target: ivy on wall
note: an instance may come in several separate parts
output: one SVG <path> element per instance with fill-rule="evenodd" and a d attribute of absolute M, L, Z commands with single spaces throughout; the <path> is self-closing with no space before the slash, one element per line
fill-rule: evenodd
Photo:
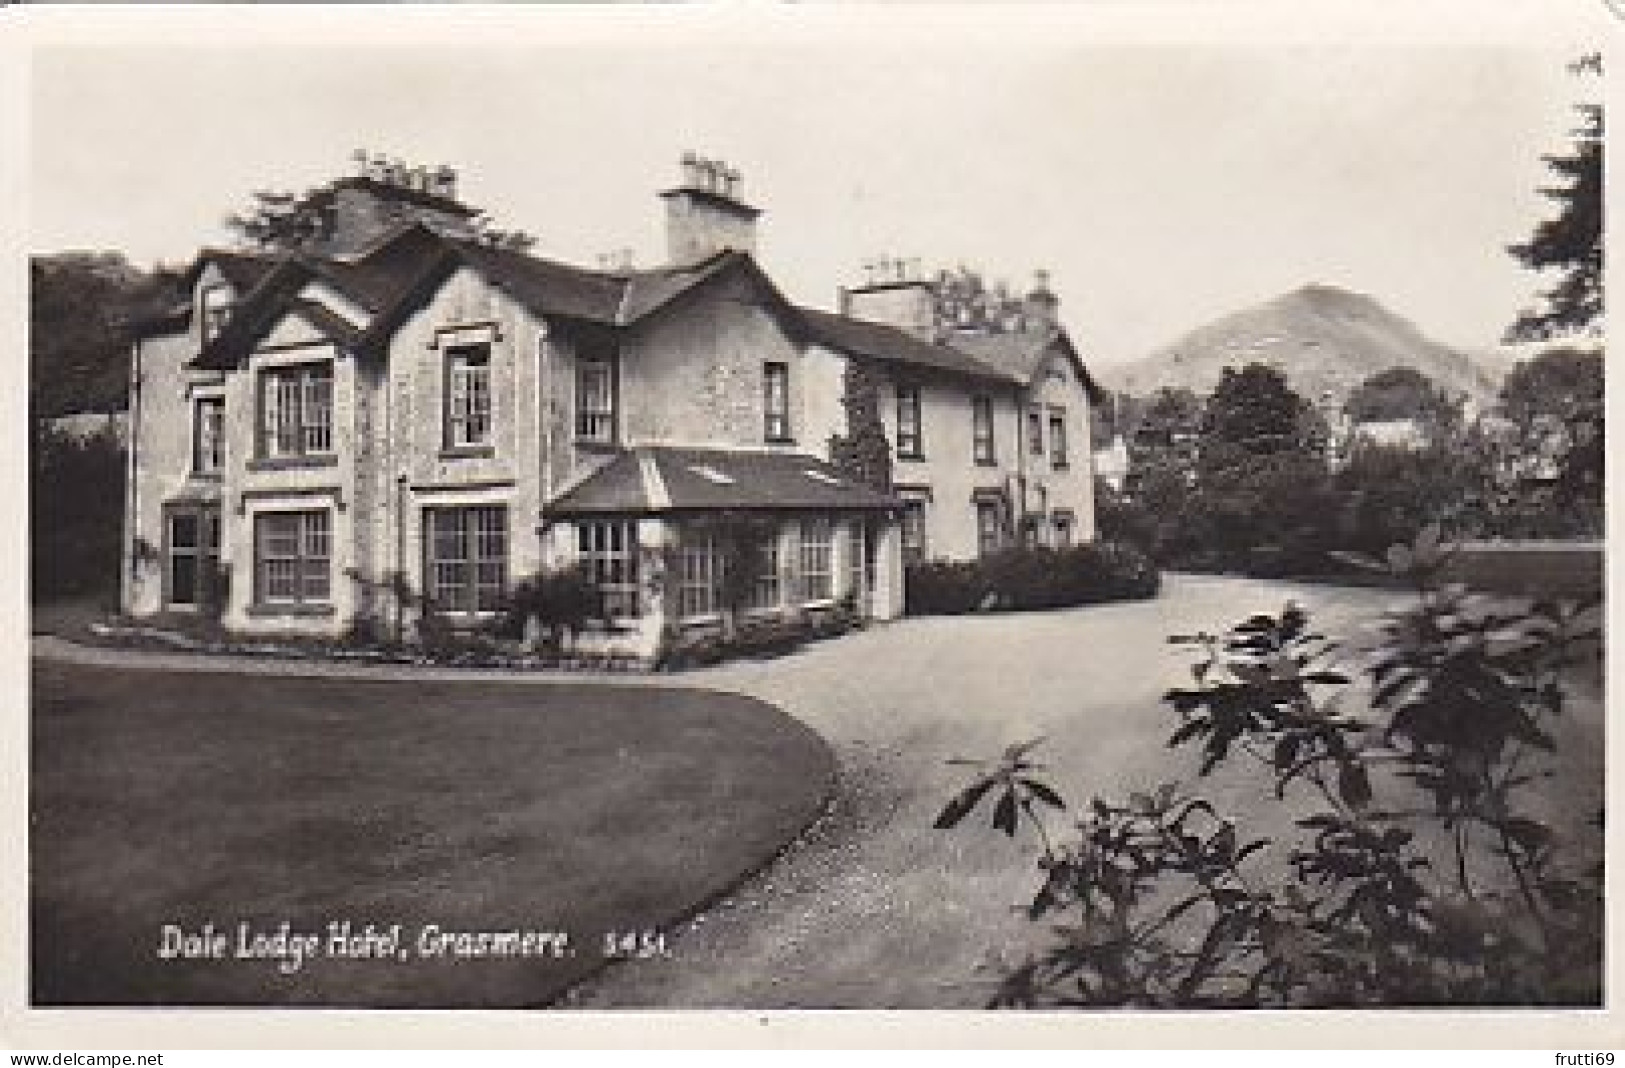
<path fill-rule="evenodd" d="M 880 394 L 884 377 L 876 367 L 866 361 L 848 360 L 843 375 L 843 405 L 846 415 L 848 434 L 833 435 L 830 440 L 830 455 L 833 466 L 849 479 L 883 492 L 892 490 L 892 447 L 886 436 L 880 413 Z"/>

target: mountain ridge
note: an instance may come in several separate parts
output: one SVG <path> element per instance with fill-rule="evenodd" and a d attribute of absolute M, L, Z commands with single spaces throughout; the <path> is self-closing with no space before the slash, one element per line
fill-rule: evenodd
<path fill-rule="evenodd" d="M 1492 399 L 1500 377 L 1484 359 L 1426 337 L 1413 323 L 1385 307 L 1373 296 L 1315 281 L 1197 327 L 1139 359 L 1099 369 L 1100 376 L 1112 390 L 1145 397 L 1164 387 L 1188 388 L 1202 395 L 1212 391 L 1226 366 L 1238 368 L 1257 361 L 1278 368 L 1298 393 L 1313 401 L 1332 401 L 1340 407 L 1354 388 L 1371 375 L 1398 366 L 1415 368 L 1452 394 L 1464 394 L 1479 404 Z"/>

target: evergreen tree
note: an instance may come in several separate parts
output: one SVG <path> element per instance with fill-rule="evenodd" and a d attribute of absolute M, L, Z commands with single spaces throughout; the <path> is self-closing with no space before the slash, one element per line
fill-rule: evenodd
<path fill-rule="evenodd" d="M 1601 103 L 1583 103 L 1576 106 L 1581 124 L 1571 132 L 1573 140 L 1566 152 L 1542 157 L 1557 181 L 1540 192 L 1557 206 L 1557 215 L 1539 222 L 1529 240 L 1509 246 L 1508 252 L 1523 265 L 1538 272 L 1558 271 L 1557 283 L 1541 293 L 1539 305 L 1522 311 L 1506 333 L 1508 341 L 1537 340 L 1599 331 L 1604 310 L 1602 220 L 1603 187 L 1604 115 Z M 1601 57 L 1593 55 L 1570 66 L 1576 73 L 1601 75 Z"/>

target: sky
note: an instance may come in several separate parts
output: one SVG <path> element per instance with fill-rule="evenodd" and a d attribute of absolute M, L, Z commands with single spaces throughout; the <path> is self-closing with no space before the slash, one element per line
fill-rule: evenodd
<path fill-rule="evenodd" d="M 1535 191 L 1547 178 L 1539 155 L 1563 149 L 1575 101 L 1593 90 L 1565 70 L 1585 37 L 1507 32 L 1438 33 L 1378 22 L 1191 19 L 1097 18 L 1073 6 L 952 12 L 917 7 L 781 13 L 757 19 L 719 11 L 475 14 L 347 19 L 306 12 L 302 22 L 240 20 L 56 32 L 31 49 L 27 240 L 31 250 L 116 249 L 140 264 L 188 261 L 198 247 L 230 240 L 219 221 L 258 188 L 301 189 L 350 171 L 353 149 L 460 168 L 462 199 L 539 238 L 536 253 L 591 266 L 603 252 L 629 247 L 640 266 L 663 258 L 661 190 L 673 184 L 683 149 L 726 160 L 742 172 L 744 197 L 762 210 L 757 257 L 792 300 L 831 308 L 837 287 L 861 282 L 863 262 L 879 255 L 914 257 L 928 267 L 968 264 L 1021 287 L 1046 268 L 1073 336 L 1100 365 L 1138 357 L 1206 321 L 1312 282 L 1372 295 L 1440 341 L 1490 348 L 1539 283 L 1503 251 L 1551 210 Z"/>

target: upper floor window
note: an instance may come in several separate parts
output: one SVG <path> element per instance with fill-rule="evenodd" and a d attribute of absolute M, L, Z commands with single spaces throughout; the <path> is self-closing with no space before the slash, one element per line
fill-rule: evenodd
<path fill-rule="evenodd" d="M 993 403 L 990 397 L 983 395 L 972 397 L 973 431 L 973 450 L 975 462 L 981 464 L 991 464 L 995 462 L 995 441 Z"/>
<path fill-rule="evenodd" d="M 1027 433 L 1029 450 L 1031 455 L 1039 457 L 1044 456 L 1044 444 L 1042 418 L 1041 412 L 1036 408 L 1030 408 L 1027 413 Z"/>
<path fill-rule="evenodd" d="M 489 444 L 492 427 L 491 357 L 489 344 L 450 347 L 446 356 L 445 423 L 445 444 L 450 448 Z"/>
<path fill-rule="evenodd" d="M 921 420 L 921 395 L 919 386 L 910 384 L 898 384 L 897 389 L 897 454 L 900 458 L 913 459 L 923 459 L 923 446 Z"/>
<path fill-rule="evenodd" d="M 593 359 L 580 362 L 577 368 L 576 393 L 576 435 L 578 440 L 606 444 L 614 443 L 616 436 L 616 390 L 614 365 L 610 360 Z"/>
<path fill-rule="evenodd" d="M 193 442 L 193 469 L 195 474 L 206 475 L 218 474 L 224 465 L 225 448 L 224 399 L 220 397 L 198 398 L 194 407 Z"/>
<path fill-rule="evenodd" d="M 1053 469 L 1065 469 L 1068 465 L 1066 421 L 1066 413 L 1064 408 L 1050 408 L 1049 415 L 1050 453 Z"/>
<path fill-rule="evenodd" d="M 261 372 L 259 380 L 260 425 L 260 454 L 269 458 L 293 457 L 332 452 L 332 366 L 330 361 L 267 369 Z"/>
<path fill-rule="evenodd" d="M 764 437 L 767 442 L 786 442 L 791 440 L 789 409 L 789 369 L 787 364 L 780 362 L 767 362 L 763 367 L 764 407 Z"/>
<path fill-rule="evenodd" d="M 203 341 L 208 341 L 219 335 L 230 316 L 234 305 L 234 297 L 230 289 L 224 286 L 208 286 L 201 291 L 199 299 L 199 314 Z"/>
<path fill-rule="evenodd" d="M 435 507 L 426 509 L 427 591 L 430 600 L 438 611 L 467 614 L 497 611 L 501 606 L 507 582 L 507 510 L 504 505 L 461 507 Z"/>

